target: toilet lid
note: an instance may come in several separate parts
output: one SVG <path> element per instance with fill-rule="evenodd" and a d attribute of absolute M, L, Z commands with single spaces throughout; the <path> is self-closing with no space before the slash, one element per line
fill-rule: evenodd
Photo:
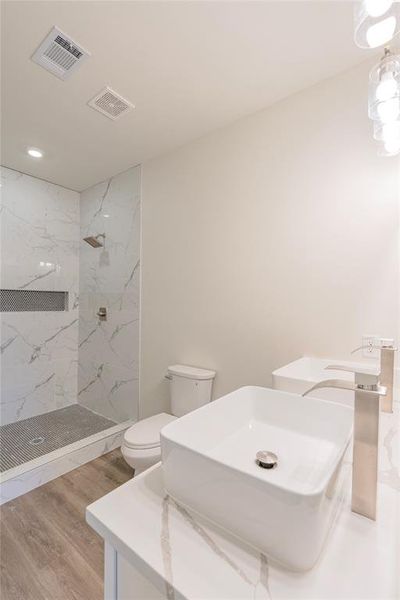
<path fill-rule="evenodd" d="M 160 430 L 166 425 L 177 418 L 166 413 L 161 413 L 142 420 L 127 429 L 124 435 L 124 442 L 127 447 L 136 448 L 148 449 L 160 446 Z"/>

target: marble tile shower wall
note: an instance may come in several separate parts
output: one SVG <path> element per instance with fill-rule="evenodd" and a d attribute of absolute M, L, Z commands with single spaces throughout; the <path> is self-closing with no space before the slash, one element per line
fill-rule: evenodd
<path fill-rule="evenodd" d="M 135 167 L 87 190 L 82 193 L 80 205 L 81 238 L 106 233 L 104 248 L 94 248 L 82 241 L 80 247 L 80 294 L 78 402 L 87 407 L 117 422 L 137 418 L 139 394 L 139 326 L 140 296 L 140 167 Z M 97 314 L 99 307 L 107 307 L 107 321 L 99 321 Z"/>
<path fill-rule="evenodd" d="M 0 415 L 2 425 L 69 405 L 77 401 L 78 319 L 79 233 L 79 194 L 64 188 L 1 166 L 1 287 L 7 289 L 69 291 L 69 301 L 68 312 L 8 312 L 0 314 L 1 370 Z"/>

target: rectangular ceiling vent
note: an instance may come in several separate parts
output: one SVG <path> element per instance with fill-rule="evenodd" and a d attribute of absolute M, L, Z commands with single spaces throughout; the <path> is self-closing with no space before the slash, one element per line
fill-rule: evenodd
<path fill-rule="evenodd" d="M 89 106 L 111 119 L 115 120 L 124 114 L 135 108 L 134 105 L 125 99 L 110 88 L 106 87 L 97 95 L 88 102 Z"/>
<path fill-rule="evenodd" d="M 84 61 L 90 56 L 89 52 L 75 42 L 68 36 L 56 27 L 54 27 L 33 55 L 32 60 L 63 80 L 67 79 L 73 72 L 77 70 Z"/>

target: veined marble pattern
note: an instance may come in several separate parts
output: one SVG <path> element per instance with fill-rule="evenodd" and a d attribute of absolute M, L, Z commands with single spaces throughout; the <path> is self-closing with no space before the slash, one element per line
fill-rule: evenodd
<path fill-rule="evenodd" d="M 113 420 L 120 422 L 137 416 L 139 388 L 140 249 L 140 167 L 135 167 L 87 190 L 81 194 L 81 238 L 106 233 L 104 248 L 93 248 L 81 240 L 80 253 L 80 295 L 78 402 Z M 100 307 L 107 307 L 107 321 L 100 322 L 96 314 Z"/>
<path fill-rule="evenodd" d="M 79 194 L 61 187 L 1 166 L 1 287 L 8 289 L 30 289 L 69 292 L 69 310 L 65 312 L 10 312 L 1 314 L 1 423 L 5 424 L 69 405 L 77 401 L 78 336 L 79 218 Z"/>
<path fill-rule="evenodd" d="M 399 446 L 399 403 L 395 402 L 395 414 L 381 414 L 380 448 L 377 521 L 373 521 L 352 512 L 350 508 L 350 487 L 317 564 L 309 571 L 302 573 L 287 571 L 253 548 L 196 514 L 180 505 L 165 493 L 163 484 L 161 464 L 156 465 L 88 507 L 87 521 L 115 550 L 156 587 L 161 597 L 170 600 L 256 600 L 395 600 L 398 596 L 399 532 L 400 523 Z M 132 599 L 137 598 L 132 590 Z"/>

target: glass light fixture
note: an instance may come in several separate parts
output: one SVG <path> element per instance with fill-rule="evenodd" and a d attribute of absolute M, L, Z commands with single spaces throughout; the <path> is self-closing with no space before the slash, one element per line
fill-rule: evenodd
<path fill-rule="evenodd" d="M 381 123 L 377 121 L 374 122 L 374 138 L 379 141 L 387 142 L 395 140 L 400 140 L 400 120 L 399 120 L 381 124 Z"/>
<path fill-rule="evenodd" d="M 375 95 L 377 101 L 386 101 L 392 99 L 396 94 L 397 89 L 397 85 L 393 71 L 389 71 L 381 73 L 381 78 L 376 88 Z"/>
<path fill-rule="evenodd" d="M 392 155 L 396 154 L 400 152 L 400 137 L 399 139 L 395 139 L 389 140 L 384 143 L 384 147 L 386 151 L 387 152 Z"/>
<path fill-rule="evenodd" d="M 398 140 L 390 140 L 381 144 L 381 145 L 378 150 L 378 155 L 381 156 L 388 157 L 392 157 L 397 155 L 400 154 L 400 139 Z"/>
<path fill-rule="evenodd" d="M 373 17 L 377 17 L 381 16 L 387 12 L 391 6 L 393 0 L 365 0 L 365 8 L 369 16 Z"/>
<path fill-rule="evenodd" d="M 377 113 L 380 120 L 384 123 L 389 123 L 397 119 L 400 115 L 400 98 L 392 98 L 379 103 L 378 102 L 377 109 Z"/>
<path fill-rule="evenodd" d="M 375 48 L 381 46 L 385 44 L 393 39 L 396 27 L 396 19 L 393 15 L 382 20 L 375 24 L 369 26 L 366 32 L 366 38 L 369 48 Z"/>
<path fill-rule="evenodd" d="M 355 6 L 354 19 L 354 39 L 356 44 L 362 48 L 375 48 L 383 45 L 391 41 L 400 31 L 400 3 L 392 0 L 364 0 Z"/>
<path fill-rule="evenodd" d="M 373 120 L 378 120 L 385 122 L 396 120 L 400 114 L 400 55 L 393 55 L 387 47 L 381 60 L 371 71 L 369 77 L 369 90 L 368 111 L 369 117 Z"/>
<path fill-rule="evenodd" d="M 400 55 L 393 55 L 388 48 L 385 48 L 384 55 L 379 63 L 371 70 L 369 78 L 369 94 L 368 111 L 369 117 L 373 120 L 374 130 L 373 135 L 376 140 L 382 143 L 378 153 L 382 156 L 393 156 L 400 153 Z"/>

